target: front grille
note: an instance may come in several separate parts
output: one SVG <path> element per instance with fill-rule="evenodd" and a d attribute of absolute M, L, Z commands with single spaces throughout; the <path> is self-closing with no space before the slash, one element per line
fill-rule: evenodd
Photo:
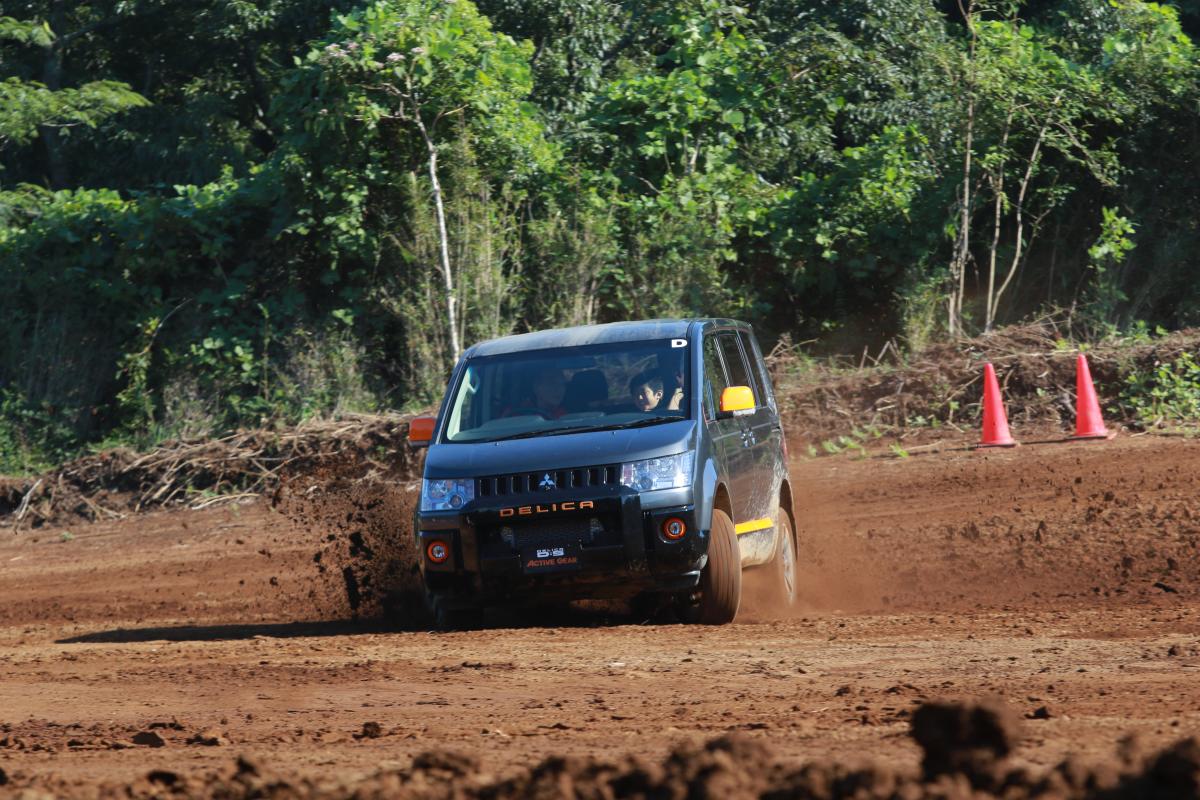
<path fill-rule="evenodd" d="M 618 464 L 568 469 L 544 470 L 478 478 L 477 497 L 499 497 L 536 492 L 551 495 L 557 492 L 616 485 L 620 482 L 620 468 Z M 548 475 L 555 486 L 549 489 L 542 488 Z"/>
<path fill-rule="evenodd" d="M 542 520 L 526 521 L 486 528 L 483 532 L 482 542 L 486 556 L 493 557 L 521 551 L 528 548 L 570 544 L 577 544 L 588 547 L 620 545 L 623 541 L 620 527 L 610 515 L 599 515 L 593 516 L 576 515 Z"/>

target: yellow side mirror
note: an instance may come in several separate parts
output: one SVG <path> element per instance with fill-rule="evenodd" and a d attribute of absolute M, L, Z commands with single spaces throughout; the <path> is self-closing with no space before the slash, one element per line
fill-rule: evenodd
<path fill-rule="evenodd" d="M 736 416 L 752 413 L 756 409 L 753 393 L 749 386 L 730 386 L 723 390 L 720 401 L 720 413 Z"/>
<path fill-rule="evenodd" d="M 410 445 L 415 446 L 428 446 L 433 438 L 437 418 L 426 416 L 424 417 L 416 417 L 410 421 L 408 432 L 408 440 Z"/>

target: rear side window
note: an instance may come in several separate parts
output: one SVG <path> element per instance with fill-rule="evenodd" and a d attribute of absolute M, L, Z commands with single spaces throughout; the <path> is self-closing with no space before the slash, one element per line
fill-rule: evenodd
<path fill-rule="evenodd" d="M 717 336 L 719 345 L 728 374 L 730 385 L 750 387 L 755 396 L 756 406 L 761 404 L 760 396 L 752 379 L 739 345 L 737 333 L 725 332 Z"/>

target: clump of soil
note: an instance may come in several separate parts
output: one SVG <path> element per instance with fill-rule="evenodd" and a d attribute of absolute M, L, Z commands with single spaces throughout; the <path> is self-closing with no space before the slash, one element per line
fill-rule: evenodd
<path fill-rule="evenodd" d="M 976 786 L 987 788 L 996 786 L 997 769 L 1012 751 L 1020 736 L 1019 719 L 1010 709 L 998 702 L 987 702 L 974 705 L 932 702 L 918 708 L 912 718 L 912 736 L 923 751 L 922 769 L 925 779 L 931 781 L 945 775 L 966 774 Z"/>
<path fill-rule="evenodd" d="M 1089 766 L 1070 758 L 1041 775 L 1005 763 L 1020 736 L 1012 712 L 994 703 L 934 703 L 917 708 L 910 732 L 924 751 L 921 773 L 912 773 L 873 765 L 851 768 L 839 764 L 811 763 L 798 768 L 781 763 L 767 743 L 743 733 L 727 734 L 700 745 L 682 745 L 660 762 L 633 755 L 614 761 L 576 756 L 554 756 L 503 780 L 484 773 L 473 756 L 442 750 L 417 755 L 409 769 L 381 771 L 365 778 L 346 781 L 334 778 L 295 780 L 273 772 L 268 764 L 239 757 L 232 772 L 200 779 L 159 771 L 117 793 L 134 797 L 158 795 L 168 786 L 173 796 L 229 799 L 263 797 L 315 798 L 336 797 L 429 799 L 530 800 L 553 797 L 718 798 L 722 800 L 806 798 L 813 800 L 908 798 L 1039 798 L 1116 800 L 1151 797 L 1200 798 L 1200 742 L 1191 737 L 1148 757 L 1126 743 L 1112 763 Z"/>
<path fill-rule="evenodd" d="M 174 718 L 168 720 L 155 720 L 142 725 L 132 725 L 117 723 L 63 723 L 47 720 L 30 719 L 19 723 L 0 723 L 0 752 L 57 753 L 64 748 L 70 752 L 101 751 L 135 749 L 154 749 L 187 745 L 218 746 L 229 745 L 230 741 L 221 729 L 211 727 L 199 729 L 195 726 Z"/>

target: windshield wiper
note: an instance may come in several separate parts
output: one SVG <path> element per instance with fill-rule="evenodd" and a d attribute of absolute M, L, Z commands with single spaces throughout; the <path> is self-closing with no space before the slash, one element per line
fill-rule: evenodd
<path fill-rule="evenodd" d="M 589 428 L 589 430 L 600 431 L 618 430 L 625 429 L 639 428 L 666 422 L 679 421 L 680 417 L 657 416 L 654 417 L 609 425 Z"/>
<path fill-rule="evenodd" d="M 572 426 L 570 427 L 562 428 L 540 429 L 498 437 L 493 439 L 485 440 L 490 442 L 512 440 L 526 438 L 531 438 L 544 435 L 555 435 L 563 433 L 569 433 L 596 429 L 591 426 Z"/>
<path fill-rule="evenodd" d="M 518 433 L 487 440 L 491 442 L 512 440 L 542 436 L 552 436 L 578 432 L 609 431 L 644 427 L 665 422 L 674 421 L 681 418 L 660 416 L 616 424 L 597 426 L 588 425 L 580 426 L 572 426 L 561 428 L 542 429 Z"/>

